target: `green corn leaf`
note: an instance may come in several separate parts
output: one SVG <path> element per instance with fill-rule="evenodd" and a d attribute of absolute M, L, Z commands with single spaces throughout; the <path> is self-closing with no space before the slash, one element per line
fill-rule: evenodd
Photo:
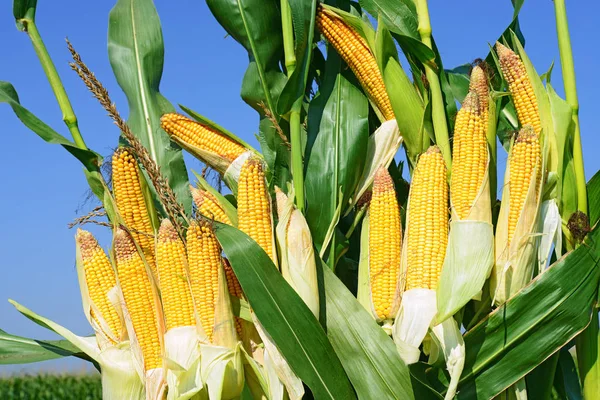
<path fill-rule="evenodd" d="M 321 326 L 307 306 L 279 273 L 267 254 L 248 236 L 235 228 L 217 223 L 216 235 L 236 275 L 254 313 L 291 368 L 311 390 L 317 399 L 352 399 L 356 397 L 340 361 Z"/>
<path fill-rule="evenodd" d="M 72 356 L 77 356 L 83 358 L 88 359 L 78 348 L 66 340 L 36 340 L 18 336 L 12 335 L 0 329 L 0 365 L 19 364 L 24 364 L 37 362 Z"/>
<path fill-rule="evenodd" d="M 160 118 L 162 114 L 175 111 L 174 107 L 159 93 L 159 85 L 163 70 L 164 54 L 163 38 L 159 18 L 152 0 L 119 0 L 110 12 L 108 36 L 108 50 L 110 62 L 117 81 L 127 96 L 129 107 L 128 123 L 132 131 L 147 149 L 151 157 L 158 164 L 187 214 L 191 212 L 191 197 L 188 186 L 189 182 L 181 148 L 171 141 L 167 133 L 160 128 Z"/>
<path fill-rule="evenodd" d="M 311 230 L 315 246 L 320 251 L 339 204 L 345 205 L 353 194 L 362 174 L 365 162 L 368 138 L 368 101 L 350 71 L 345 70 L 345 65 L 333 49 L 329 54 L 326 66 L 326 74 L 320 92 L 310 104 L 308 115 L 308 142 L 306 160 L 306 197 L 307 201 L 306 218 Z"/>

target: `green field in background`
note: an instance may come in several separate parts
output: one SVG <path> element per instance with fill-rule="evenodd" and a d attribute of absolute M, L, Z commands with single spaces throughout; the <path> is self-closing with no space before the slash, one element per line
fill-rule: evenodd
<path fill-rule="evenodd" d="M 4 377 L 0 379 L 0 399 L 5 400 L 96 400 L 102 398 L 100 375 L 26 375 L 24 376 Z"/>

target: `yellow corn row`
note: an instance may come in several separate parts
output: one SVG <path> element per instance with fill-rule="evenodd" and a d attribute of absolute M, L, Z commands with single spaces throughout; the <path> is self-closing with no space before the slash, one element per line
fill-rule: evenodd
<path fill-rule="evenodd" d="M 452 176 L 450 188 L 452 206 L 460 219 L 467 217 L 479 193 L 486 174 L 488 159 L 488 145 L 484 126 L 488 123 L 482 119 L 482 107 L 476 92 L 470 91 L 465 98 L 461 108 L 457 115 L 453 140 L 453 161 Z"/>
<path fill-rule="evenodd" d="M 177 113 L 166 113 L 161 118 L 161 126 L 170 136 L 174 136 L 182 142 L 201 149 L 208 152 L 214 153 L 230 161 L 234 160 L 246 151 L 245 147 L 214 129 Z"/>
<path fill-rule="evenodd" d="M 219 203 L 215 196 L 206 190 L 190 187 L 191 193 L 198 212 L 207 218 L 226 224 L 231 225 L 231 221 Z"/>
<path fill-rule="evenodd" d="M 510 178 L 508 183 L 510 196 L 509 205 L 508 244 L 512 241 L 516 229 L 517 223 L 521 215 L 534 172 L 537 170 L 536 194 L 539 189 L 541 174 L 539 170 L 541 167 L 541 148 L 538 135 L 536 134 L 531 126 L 525 126 L 521 130 L 513 146 L 509 159 L 509 169 Z"/>
<path fill-rule="evenodd" d="M 393 318 L 394 304 L 396 300 L 400 268 L 400 261 L 402 234 L 400 212 L 393 181 L 386 168 L 380 168 L 374 179 L 373 189 L 369 212 L 370 223 L 369 228 L 369 269 L 372 304 L 378 318 L 384 320 Z"/>
<path fill-rule="evenodd" d="M 135 334 L 144 358 L 144 367 L 146 371 L 162 366 L 161 355 L 162 355 L 161 342 L 158 317 L 151 280 L 147 273 L 145 264 L 138 252 L 130 235 L 122 229 L 118 229 L 115 235 L 114 246 L 117 268 L 117 274 L 125 303 Z"/>
<path fill-rule="evenodd" d="M 525 66 L 517 54 L 507 47 L 497 41 L 496 46 L 502 72 L 509 85 L 509 90 L 513 99 L 519 120 L 522 126 L 531 125 L 534 129 L 535 133 L 539 135 L 541 128 L 541 123 L 536 96 L 531 82 L 527 74 Z"/>
<path fill-rule="evenodd" d="M 218 293 L 218 275 L 221 264 L 221 250 L 211 226 L 208 222 L 197 222 L 193 221 L 189 226 L 186 237 L 191 290 L 196 312 L 199 317 L 202 326 L 209 340 L 212 341 L 215 322 L 215 310 Z"/>
<path fill-rule="evenodd" d="M 242 166 L 238 183 L 238 229 L 245 233 L 261 246 L 274 262 L 276 261 L 273 245 L 273 231 L 270 199 L 267 188 L 262 161 L 250 157 Z"/>
<path fill-rule="evenodd" d="M 406 238 L 407 244 L 406 252 L 407 267 L 406 290 L 419 288 L 436 289 L 443 264 L 447 245 L 449 225 L 448 204 L 448 189 L 446 179 L 446 167 L 441 152 L 437 146 L 433 146 L 420 156 L 414 172 L 409 195 L 407 229 Z"/>
<path fill-rule="evenodd" d="M 130 230 L 136 243 L 140 246 L 144 254 L 145 259 L 150 266 L 154 274 L 156 274 L 156 269 L 154 253 L 154 241 L 153 230 L 148 208 L 143 195 L 140 174 L 138 164 L 130 151 L 124 148 L 120 148 L 113 154 L 112 161 L 112 176 L 113 194 L 120 214 L 126 225 Z"/>
<path fill-rule="evenodd" d="M 119 338 L 122 327 L 122 323 L 119 315 L 108 297 L 108 292 L 116 286 L 116 279 L 114 270 L 106 254 L 92 234 L 90 232 L 78 229 L 76 236 L 76 240 L 81 253 L 86 282 L 90 298 L 100 313 L 100 316 L 95 315 L 94 309 L 91 312 L 91 317 L 100 325 L 99 317 L 104 319 L 108 325 L 113 336 Z M 113 343 L 115 342 L 109 338 Z"/>
<path fill-rule="evenodd" d="M 165 219 L 161 224 L 158 236 L 156 248 L 156 257 L 159 283 L 160 287 L 164 316 L 166 324 L 166 330 L 182 326 L 196 326 L 193 301 L 187 275 L 185 247 L 175 228 L 169 220 Z"/>
<path fill-rule="evenodd" d="M 228 289 L 230 296 L 236 297 L 240 299 L 244 299 L 244 295 L 240 284 L 232 268 L 227 259 L 222 258 L 225 275 L 227 282 Z M 243 319 L 239 317 L 235 317 L 235 325 L 237 333 L 239 338 L 241 338 L 243 333 L 242 324 Z"/>
<path fill-rule="evenodd" d="M 364 39 L 341 19 L 325 11 L 320 5 L 316 17 L 316 24 L 318 29 L 341 57 L 348 65 L 358 79 L 364 89 L 379 109 L 387 121 L 395 118 L 389 98 L 380 72 L 375 59 Z"/>

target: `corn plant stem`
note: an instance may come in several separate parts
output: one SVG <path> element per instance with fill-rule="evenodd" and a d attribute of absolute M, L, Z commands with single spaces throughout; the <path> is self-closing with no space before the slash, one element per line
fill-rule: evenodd
<path fill-rule="evenodd" d="M 365 214 L 367 207 L 362 207 L 357 213 L 356 211 L 355 217 L 351 225 L 345 235 L 346 239 L 350 239 L 356 228 L 359 224 Z"/>
<path fill-rule="evenodd" d="M 441 151 L 447 166 L 448 173 L 450 173 L 452 163 L 448 127 L 446 119 L 444 103 L 439 79 L 438 75 L 430 65 L 425 64 L 425 70 L 431 94 L 433 126 L 434 127 L 436 143 Z M 427 0 L 417 0 L 416 4 L 418 16 L 418 31 L 421 37 L 421 41 L 432 50 L 432 31 L 428 9 Z"/>
<path fill-rule="evenodd" d="M 596 399 L 600 389 L 600 368 L 599 357 L 600 343 L 598 309 L 594 308 L 591 321 L 587 328 L 576 337 L 576 348 L 580 379 L 584 398 L 586 400 Z"/>
<path fill-rule="evenodd" d="M 573 152 L 578 198 L 578 210 L 587 214 L 587 200 L 586 183 L 579 120 L 579 105 L 576 84 L 573 56 L 566 12 L 565 0 L 554 0 L 556 22 L 558 41 L 564 85 L 567 103 L 572 107 L 572 120 L 574 125 Z"/>
<path fill-rule="evenodd" d="M 301 136 L 302 132 L 301 121 L 301 107 L 302 97 L 293 106 L 290 115 L 290 133 L 292 172 L 293 183 L 295 192 L 295 202 L 298 209 L 303 213 L 305 204 L 304 187 L 304 175 L 303 154 Z M 286 69 L 288 78 L 290 78 L 295 70 L 296 64 L 293 27 L 291 12 L 288 0 L 281 0 L 282 31 L 283 35 L 284 52 Z"/>
<path fill-rule="evenodd" d="M 58 74 L 55 66 L 50 56 L 34 21 L 28 19 L 20 21 L 24 24 L 25 29 L 29 36 L 44 71 L 51 86 L 63 115 L 63 120 L 67 126 L 73 138 L 75 145 L 81 149 L 88 149 L 80 132 L 77 119 L 61 80 Z"/>

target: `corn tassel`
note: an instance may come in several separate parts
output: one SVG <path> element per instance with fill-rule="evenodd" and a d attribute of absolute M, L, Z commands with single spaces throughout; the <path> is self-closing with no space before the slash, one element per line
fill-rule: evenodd
<path fill-rule="evenodd" d="M 415 169 L 409 195 L 408 214 L 406 240 L 407 244 L 406 263 L 407 272 L 406 291 L 418 288 L 436 289 L 443 264 L 447 245 L 449 224 L 448 207 L 448 190 L 446 180 L 446 168 L 441 152 L 437 146 L 431 146 L 419 159 Z"/>
<path fill-rule="evenodd" d="M 476 91 L 470 91 L 465 98 L 461 108 L 457 115 L 455 126 L 453 144 L 453 160 L 452 177 L 450 187 L 452 206 L 459 219 L 464 219 L 468 217 L 472 208 L 481 192 L 482 186 L 486 177 L 489 155 L 485 127 L 488 121 L 483 119 L 483 109 Z"/>
<path fill-rule="evenodd" d="M 189 227 L 186 236 L 187 240 L 188 260 L 192 295 L 196 311 L 205 334 L 208 341 L 212 343 L 215 324 L 215 310 L 218 291 L 218 274 L 221 267 L 221 252 L 220 247 L 209 223 L 207 222 L 192 222 Z"/>
<path fill-rule="evenodd" d="M 271 200 L 267 188 L 267 184 L 265 178 L 263 165 L 261 161 L 250 157 L 244 164 L 241 169 L 238 187 L 238 229 L 245 233 L 263 248 L 277 266 L 277 260 L 274 251 L 274 238 L 271 207 Z"/>
<path fill-rule="evenodd" d="M 366 42 L 357 32 L 346 24 L 342 19 L 327 11 L 321 6 L 319 6 L 316 18 L 316 24 L 318 29 L 350 68 L 358 79 L 365 91 L 375 104 L 383 116 L 386 121 L 395 118 L 389 98 L 380 72 L 377 63 Z"/>
<path fill-rule="evenodd" d="M 110 300 L 108 294 L 117 284 L 114 270 L 105 252 L 100 246 L 94 236 L 90 232 L 78 229 L 76 236 L 76 240 L 81 256 L 85 276 L 85 280 L 90 300 L 95 305 L 91 309 L 91 318 L 97 323 L 99 327 L 103 327 L 102 320 L 106 322 L 110 331 L 105 334 L 112 344 L 117 344 L 116 339 L 120 338 L 123 325 L 119 314 Z M 95 309 L 99 312 L 97 316 Z"/>
<path fill-rule="evenodd" d="M 517 54 L 507 47 L 498 42 L 496 42 L 496 50 L 499 57 L 501 70 L 508 84 L 521 126 L 531 125 L 535 133 L 539 135 L 541 128 L 541 123 L 536 96 L 533 87 L 526 70 L 525 66 Z"/>
<path fill-rule="evenodd" d="M 393 181 L 386 168 L 381 168 L 375 176 L 369 211 L 370 224 L 369 229 L 369 274 L 372 306 L 378 320 L 388 320 L 394 318 L 398 303 L 398 289 L 400 273 L 400 261 L 402 234 L 399 206 L 397 200 Z"/>
<path fill-rule="evenodd" d="M 118 210 L 126 225 L 130 230 L 134 240 L 139 245 L 143 252 L 146 261 L 156 277 L 156 270 L 154 250 L 154 232 L 148 208 L 143 193 L 141 178 L 138 165 L 130 151 L 124 148 L 120 148 L 113 154 L 112 163 L 112 178 L 113 192 Z"/>

